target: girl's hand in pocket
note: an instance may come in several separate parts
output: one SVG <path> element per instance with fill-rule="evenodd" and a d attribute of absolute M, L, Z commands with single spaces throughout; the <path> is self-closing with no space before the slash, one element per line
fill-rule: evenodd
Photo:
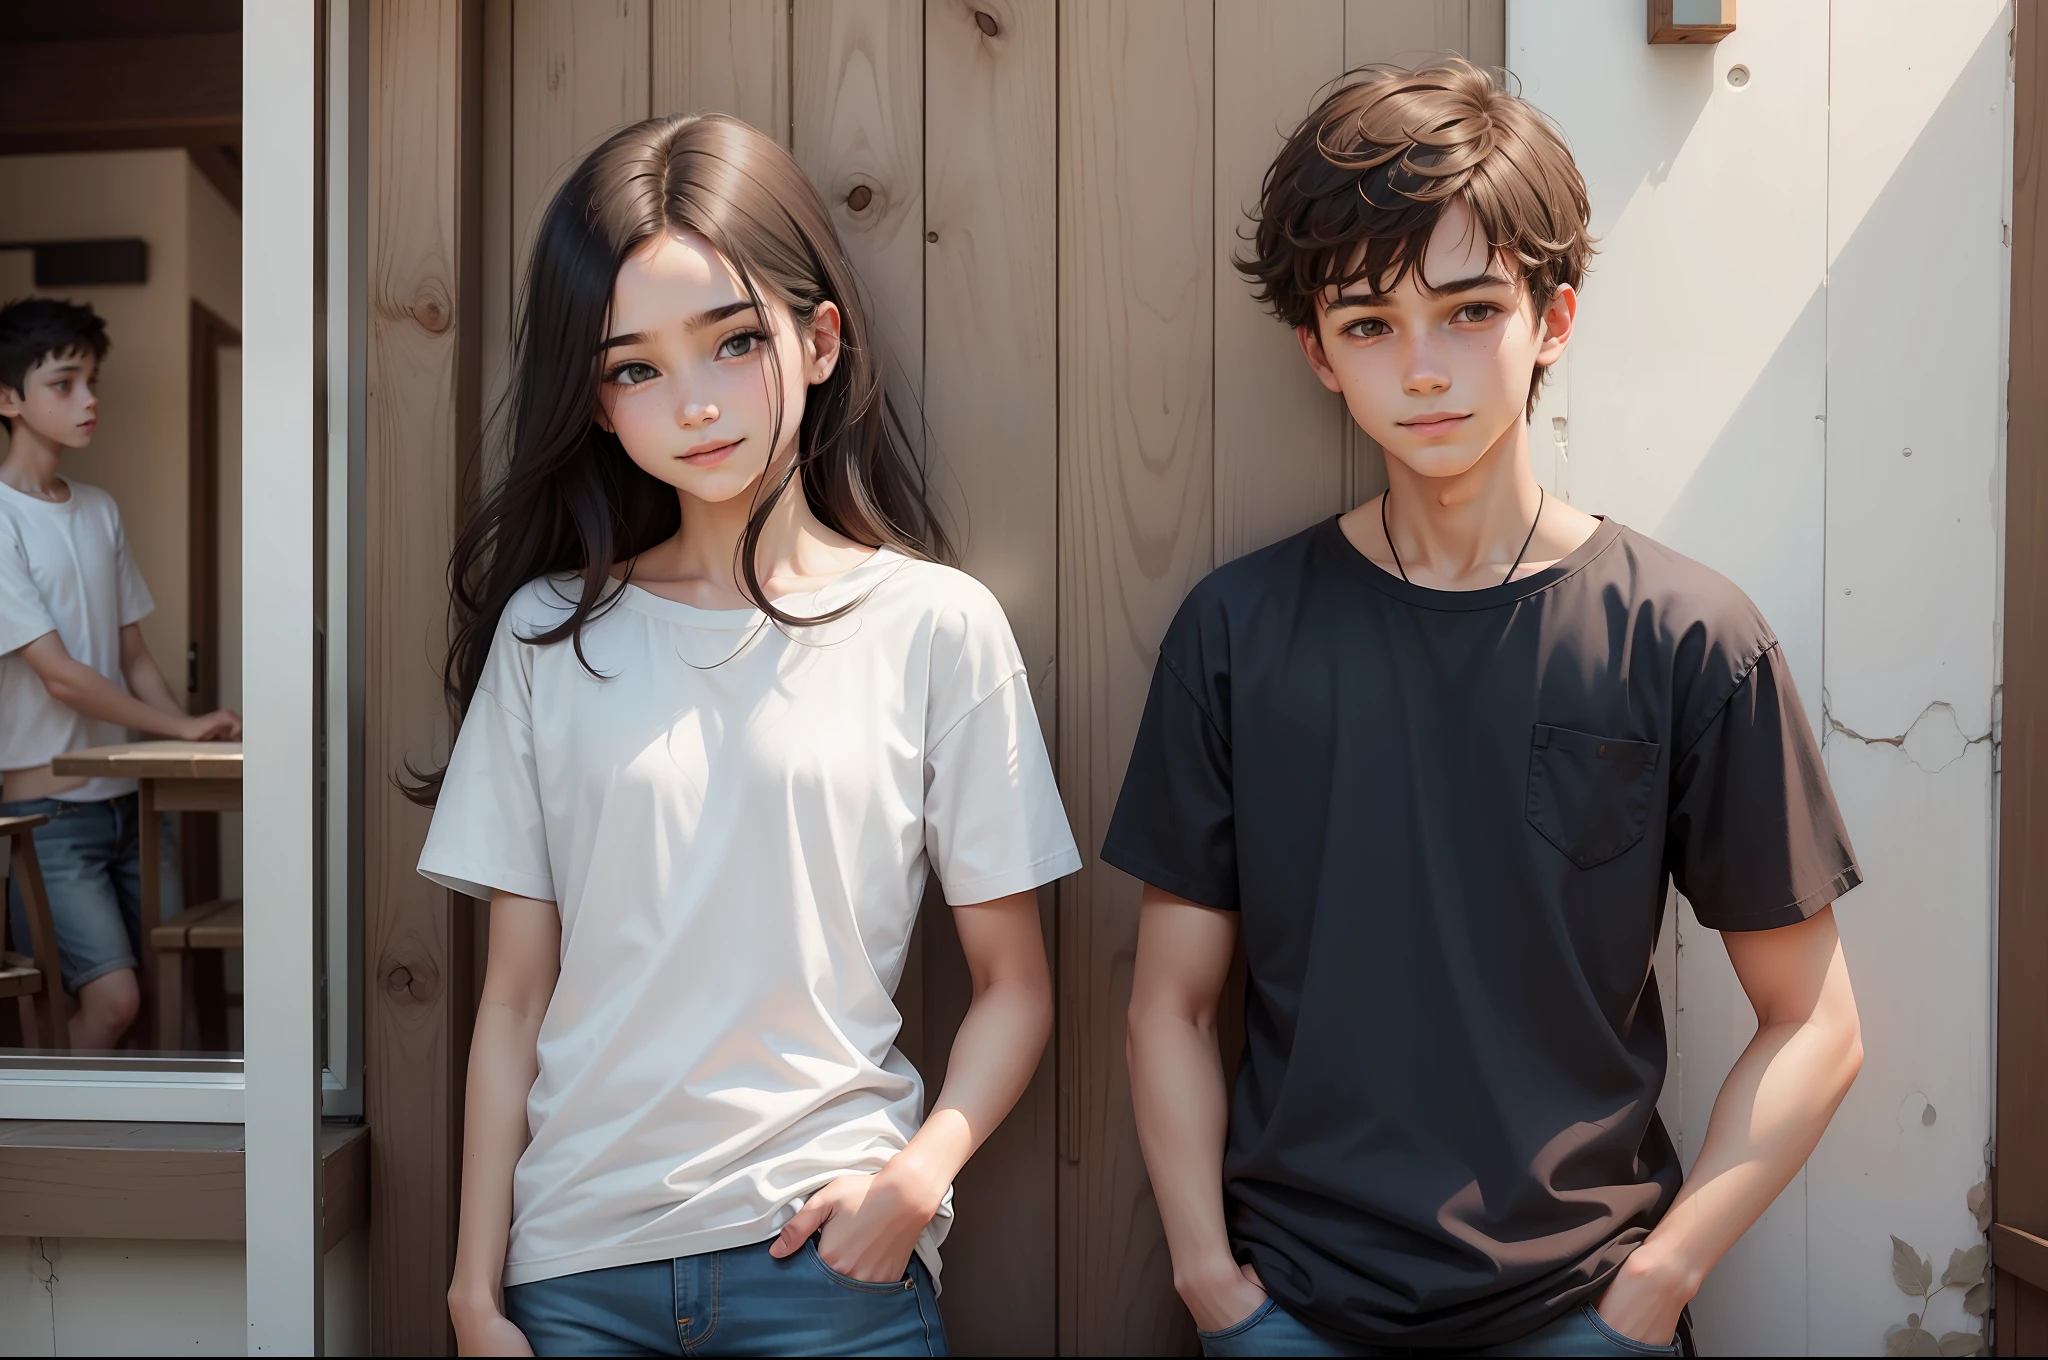
<path fill-rule="evenodd" d="M 770 1254 L 780 1259 L 800 1250 L 813 1233 L 818 1236 L 818 1254 L 828 1268 L 851 1279 L 868 1283 L 893 1283 L 903 1279 L 919 1236 L 936 1211 L 945 1187 L 935 1195 L 904 1177 L 885 1172 L 843 1175 L 813 1194 L 783 1228 L 770 1248 Z"/>

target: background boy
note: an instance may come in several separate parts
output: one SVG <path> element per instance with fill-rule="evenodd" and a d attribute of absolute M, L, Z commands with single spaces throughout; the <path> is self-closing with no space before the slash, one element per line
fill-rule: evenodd
<path fill-rule="evenodd" d="M 1860 1030 L 1830 905 L 1861 878 L 1777 640 L 1743 593 L 1718 575 L 1624 528 L 1548 498 L 1529 471 L 1527 417 L 1544 372 L 1568 344 L 1590 246 L 1584 185 L 1561 138 L 1535 110 L 1457 62 L 1413 72 L 1379 71 L 1330 95 L 1293 136 L 1269 171 L 1246 275 L 1296 333 L 1309 364 L 1386 454 L 1388 493 L 1218 571 L 1193 591 L 1168 634 L 1103 858 L 1145 881 L 1128 1048 L 1138 1128 L 1183 1295 L 1210 1354 L 1373 1355 L 1388 1347 L 1448 1347 L 1501 1355 L 1671 1354 L 1684 1304 L 1807 1158 L 1861 1063 Z M 1689 1180 L 1654 1110 L 1668 1054 L 1651 958 L 1669 880 L 1724 939 L 1759 1026 L 1723 1087 Z M 1249 963 L 1244 1062 L 1228 1100 L 1214 1032 L 1217 1005 L 1240 931 Z"/>
<path fill-rule="evenodd" d="M 64 985 L 78 1000 L 69 1038 L 74 1049 L 111 1049 L 128 1029 L 139 1007 L 140 851 L 134 781 L 58 777 L 49 762 L 68 750 L 125 742 L 129 730 L 189 740 L 240 739 L 240 719 L 229 709 L 190 717 L 172 695 L 138 627 L 155 606 L 127 546 L 118 508 L 108 493 L 60 475 L 64 452 L 88 447 L 97 424 L 97 367 L 110 346 L 103 322 L 89 307 L 31 298 L 0 307 L 0 418 L 10 437 L 0 469 L 0 798 L 0 815 L 45 814 L 51 821 L 34 833 L 58 937 Z M 166 917 L 181 909 L 175 841 L 165 818 L 162 902 Z M 26 921 L 18 886 L 10 882 L 10 936 L 25 941 Z"/>

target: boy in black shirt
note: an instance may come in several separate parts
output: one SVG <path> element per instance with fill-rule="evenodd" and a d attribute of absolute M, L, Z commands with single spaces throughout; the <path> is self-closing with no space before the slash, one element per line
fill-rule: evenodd
<path fill-rule="evenodd" d="M 1861 880 L 1786 662 L 1756 608 L 1726 579 L 1620 526 L 1547 498 L 1529 470 L 1527 418 L 1545 370 L 1567 345 L 1590 245 L 1584 185 L 1565 145 L 1540 114 L 1461 62 L 1410 72 L 1379 70 L 1329 96 L 1292 137 L 1268 174 L 1247 276 L 1297 334 L 1310 366 L 1386 452 L 1387 494 L 1221 569 L 1195 588 L 1169 632 L 1103 858 L 1146 883 L 1128 1037 L 1136 1116 L 1182 1293 L 1210 1355 L 1366 1355 L 1435 1347 L 1503 1355 L 1676 1354 L 1675 1329 L 1703 1278 L 1802 1166 L 1861 1064 L 1860 1030 L 1830 904 Z M 1759 1029 L 1723 1086 L 1690 1180 L 1656 1114 L 1667 1049 L 1651 960 L 1668 882 L 1675 881 L 1704 925 L 1720 930 Z M 1215 1040 L 1216 1007 L 1240 930 L 1249 962 L 1244 1062 L 1228 1095 Z"/>

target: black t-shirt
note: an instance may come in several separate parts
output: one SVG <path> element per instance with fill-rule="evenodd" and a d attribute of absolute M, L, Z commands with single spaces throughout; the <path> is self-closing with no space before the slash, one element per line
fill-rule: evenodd
<path fill-rule="evenodd" d="M 1246 1053 L 1232 1095 L 1224 1178 L 1231 1244 L 1288 1312 L 1339 1337 L 1391 1345 L 1484 1346 L 1526 1334 L 1590 1297 L 1667 1210 L 1682 1177 L 1675 1151 L 1655 1112 L 1668 1052 L 1651 962 L 1669 877 L 1708 928 L 1754 931 L 1800 922 L 1861 881 L 1815 742 L 1774 637 L 1748 598 L 1720 575 L 1610 521 L 1558 565 L 1499 588 L 1444 593 L 1384 573 L 1351 546 L 1334 519 L 1215 571 L 1191 593 L 1166 637 L 1103 859 L 1146 882 L 1202 905 L 1239 911 L 1248 961 Z"/>

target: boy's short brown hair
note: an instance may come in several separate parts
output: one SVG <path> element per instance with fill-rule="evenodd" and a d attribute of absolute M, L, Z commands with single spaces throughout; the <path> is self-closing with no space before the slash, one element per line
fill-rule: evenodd
<path fill-rule="evenodd" d="M 1460 59 L 1411 69 L 1375 65 L 1351 74 L 1319 104 L 1288 139 L 1264 179 L 1250 255 L 1234 262 L 1255 285 L 1255 296 L 1289 326 L 1316 325 L 1316 300 L 1325 290 L 1366 280 L 1377 293 L 1390 290 L 1412 271 L 1420 280 L 1422 259 L 1439 218 L 1452 202 L 1465 202 L 1496 251 L 1518 263 L 1539 315 L 1562 284 L 1578 288 L 1593 250 L 1585 183 L 1558 129 L 1532 105 L 1501 88 L 1488 73 Z M 1531 381 L 1531 411 L 1544 373 L 1540 367 Z"/>

